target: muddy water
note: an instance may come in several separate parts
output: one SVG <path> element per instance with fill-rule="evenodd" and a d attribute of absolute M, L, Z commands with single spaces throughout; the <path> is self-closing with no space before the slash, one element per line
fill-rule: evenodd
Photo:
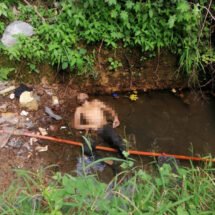
<path fill-rule="evenodd" d="M 161 152 L 185 155 L 202 155 L 202 156 L 210 154 L 215 155 L 215 98 L 207 98 L 207 101 L 203 100 L 200 94 L 188 93 L 183 94 L 183 99 L 180 98 L 168 92 L 152 92 L 152 93 L 141 95 L 136 102 L 130 102 L 128 98 L 120 97 L 119 99 L 105 98 L 106 102 L 113 104 L 118 113 L 121 120 L 121 129 L 120 133 L 126 135 L 130 141 L 132 147 L 140 150 Z"/>
<path fill-rule="evenodd" d="M 211 154 L 215 155 L 215 98 L 208 98 L 207 101 L 201 99 L 201 96 L 191 93 L 183 93 L 184 98 L 182 99 L 169 92 L 152 92 L 139 95 L 139 99 L 135 102 L 131 102 L 128 98 L 128 96 L 121 95 L 119 99 L 115 99 L 109 96 L 97 97 L 115 108 L 119 116 L 122 125 L 117 129 L 120 134 L 130 142 L 129 145 L 130 149 L 148 151 L 162 152 L 174 154 L 189 155 L 200 155 L 202 156 Z M 81 155 L 81 150 L 76 147 L 64 144 L 47 143 L 50 146 L 48 151 L 38 155 L 40 162 L 44 162 L 46 165 L 57 164 L 56 172 L 58 170 L 65 172 L 74 173 L 77 164 L 77 160 Z M 81 138 L 76 136 L 74 131 L 70 130 L 68 135 L 68 130 L 64 130 L 50 135 L 73 140 L 81 141 Z M 112 169 L 108 167 L 102 173 L 100 178 L 104 181 L 111 179 L 113 175 Z M 137 158 L 136 156 L 138 165 L 146 164 L 154 160 L 152 157 Z M 99 151 L 99 155 L 103 157 L 112 156 L 117 156 L 114 154 L 109 154 Z"/>

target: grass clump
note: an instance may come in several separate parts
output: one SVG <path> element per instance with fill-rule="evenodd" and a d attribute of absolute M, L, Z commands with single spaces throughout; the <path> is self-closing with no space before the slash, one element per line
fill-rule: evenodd
<path fill-rule="evenodd" d="M 0 198 L 0 214 L 50 214 L 54 215 L 69 214 L 109 214 L 113 215 L 118 214 L 143 214 L 147 215 L 158 214 L 194 214 L 214 214 L 215 208 L 214 200 L 215 196 L 215 180 L 214 173 L 215 169 L 211 168 L 197 168 L 199 167 L 186 168 L 182 167 L 178 168 L 178 174 L 173 174 L 169 165 L 165 164 L 154 174 L 150 174 L 140 169 L 134 169 L 131 171 L 125 171 L 119 174 L 108 184 L 102 183 L 94 175 L 87 175 L 76 177 L 70 175 L 58 173 L 48 181 L 43 174 L 35 174 L 22 170 L 16 171 L 21 178 L 22 183 L 15 183 L 9 188 L 7 192 L 3 193 Z"/>

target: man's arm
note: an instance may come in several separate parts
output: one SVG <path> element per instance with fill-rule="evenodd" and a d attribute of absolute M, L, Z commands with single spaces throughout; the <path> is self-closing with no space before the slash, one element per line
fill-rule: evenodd
<path fill-rule="evenodd" d="M 94 101 L 98 104 L 98 105 L 100 108 L 109 113 L 110 113 L 113 118 L 113 128 L 114 128 L 120 125 L 120 120 L 119 122 L 118 116 L 114 110 L 112 109 L 114 108 L 112 108 L 104 103 L 104 102 L 97 100 Z"/>
<path fill-rule="evenodd" d="M 77 108 L 74 115 L 74 122 L 73 126 L 75 129 L 86 130 L 91 129 L 95 129 L 98 128 L 94 125 L 88 124 L 81 124 L 81 115 L 82 113 L 81 108 Z"/>

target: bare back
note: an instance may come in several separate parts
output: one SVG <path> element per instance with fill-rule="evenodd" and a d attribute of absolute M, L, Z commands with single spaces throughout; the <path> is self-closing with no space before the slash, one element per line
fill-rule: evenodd
<path fill-rule="evenodd" d="M 81 107 L 82 109 L 81 108 L 82 115 L 88 124 L 91 124 L 97 126 L 99 128 L 103 127 L 107 122 L 105 117 L 104 112 L 100 106 L 101 105 L 98 105 L 97 101 L 93 101 L 88 104 L 88 105 Z"/>
<path fill-rule="evenodd" d="M 117 115 L 113 109 L 107 105 L 103 103 L 103 102 L 96 99 L 95 100 L 89 101 L 84 101 L 84 103 L 76 109 L 74 117 L 74 128 L 79 129 L 87 130 L 90 129 L 96 130 L 103 127 L 103 126 L 107 124 L 107 118 L 105 114 L 109 113 L 112 116 L 113 120 L 113 128 L 117 127 L 120 123 Z M 84 125 L 81 121 L 81 119 L 84 119 L 85 123 Z"/>
<path fill-rule="evenodd" d="M 87 102 L 81 106 L 77 108 L 75 116 L 75 118 L 83 118 L 86 123 L 86 125 L 89 125 L 89 128 L 96 130 L 104 126 L 107 122 L 106 118 L 104 114 L 103 106 L 103 102 L 101 102 L 97 100 L 92 100 L 94 101 Z M 82 128 L 84 126 L 83 124 Z"/>

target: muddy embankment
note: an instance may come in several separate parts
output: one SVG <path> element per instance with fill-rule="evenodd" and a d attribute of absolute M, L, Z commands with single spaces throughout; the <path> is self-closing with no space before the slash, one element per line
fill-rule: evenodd
<path fill-rule="evenodd" d="M 163 50 L 154 57 L 149 58 L 146 54 L 142 54 L 138 49 L 129 49 L 119 48 L 115 50 L 111 50 L 103 49 L 99 46 L 96 50 L 94 68 L 89 69 L 91 75 L 75 75 L 73 71 L 63 71 L 59 70 L 59 67 L 53 67 L 48 64 L 43 64 L 38 66 L 39 73 L 29 72 L 29 68 L 25 61 L 17 63 L 9 61 L 1 56 L 0 63 L 1 66 L 10 67 L 16 67 L 16 73 L 12 75 L 12 79 L 16 79 L 16 82 L 21 82 L 33 84 L 37 84 L 43 82 L 44 80 L 49 82 L 49 84 L 56 83 L 60 83 L 65 84 L 66 87 L 91 93 L 108 94 L 114 92 L 124 92 L 132 90 L 139 90 L 143 91 L 168 89 L 173 88 L 187 88 L 187 79 L 178 72 L 178 61 L 177 57 L 167 51 Z M 107 59 L 111 58 L 123 64 L 115 70 L 109 70 L 110 63 Z"/>
<path fill-rule="evenodd" d="M 188 82 L 186 78 L 181 76 L 178 72 L 178 62 L 177 57 L 166 51 L 163 51 L 158 55 L 150 59 L 145 55 L 145 56 L 139 51 L 134 49 L 134 50 L 119 49 L 114 52 L 116 53 L 111 53 L 105 50 L 100 52 L 97 56 L 96 69 L 98 72 L 98 79 L 86 79 L 84 80 L 81 78 L 76 79 L 75 83 L 80 84 L 80 89 L 84 89 L 88 92 L 97 93 L 108 93 L 120 91 L 120 92 L 124 92 L 132 90 L 139 90 L 143 91 L 154 90 L 159 90 L 173 88 L 186 88 Z M 110 71 L 108 68 L 109 65 L 108 60 L 110 57 L 122 63 L 122 67 L 117 69 L 116 71 Z"/>

